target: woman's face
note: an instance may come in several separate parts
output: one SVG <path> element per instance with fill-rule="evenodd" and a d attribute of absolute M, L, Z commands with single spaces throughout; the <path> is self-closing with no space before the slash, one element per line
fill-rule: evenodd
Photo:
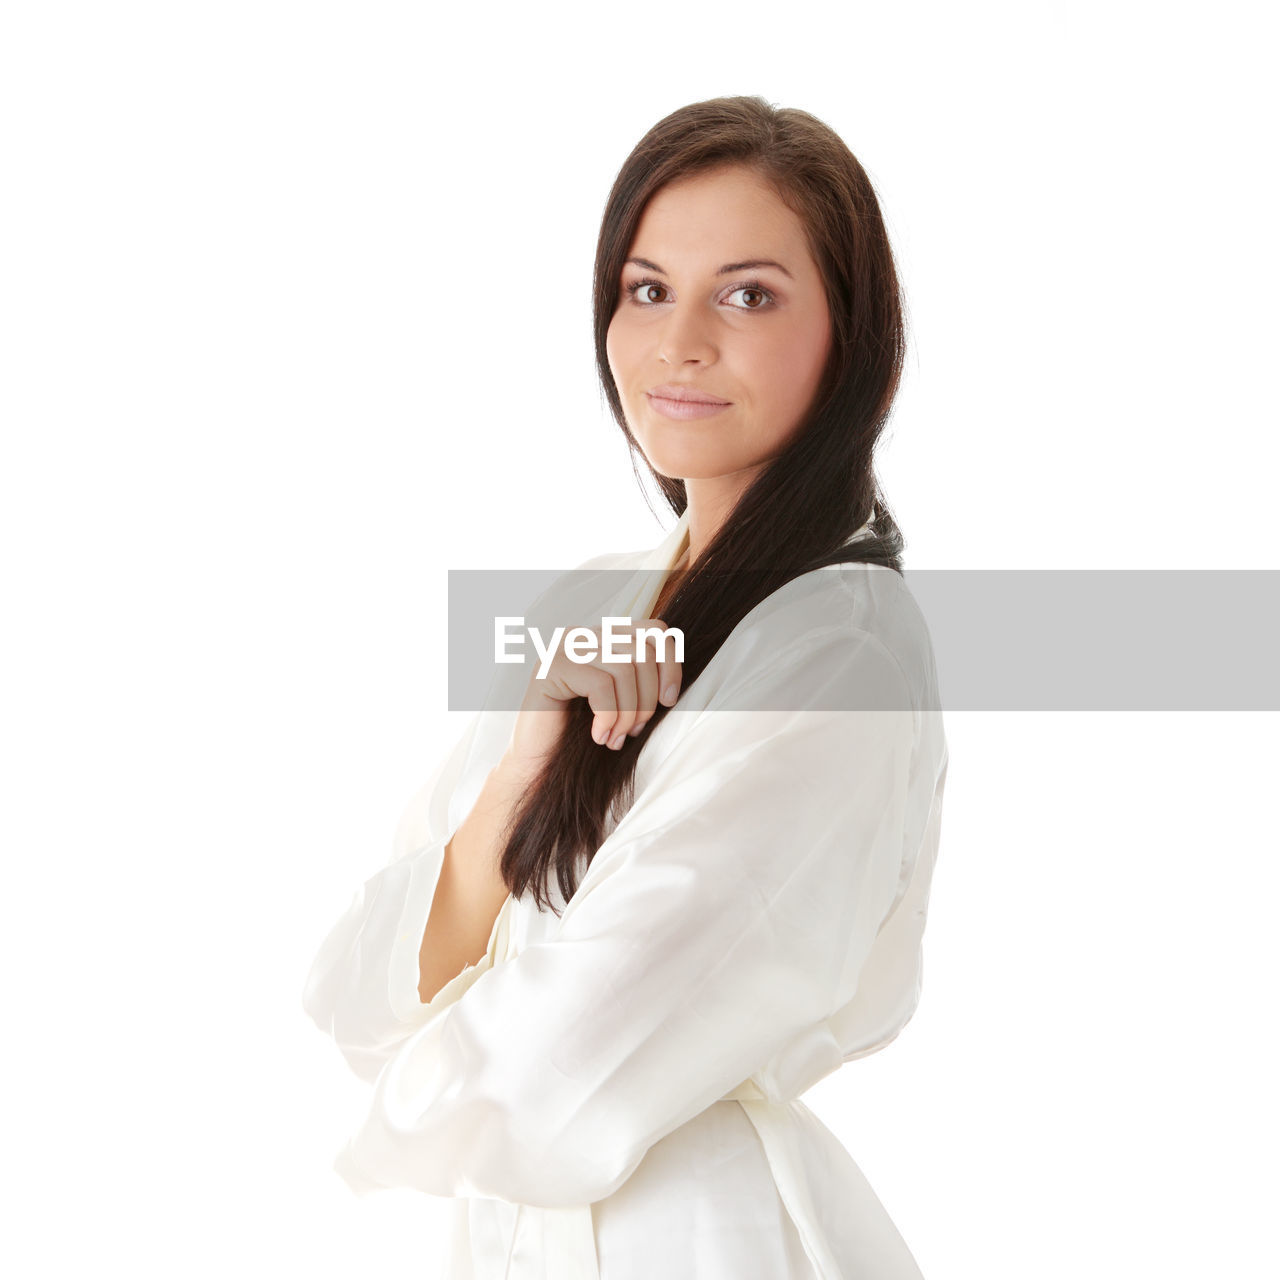
<path fill-rule="evenodd" d="M 629 427 L 654 470 L 667 477 L 708 481 L 724 478 L 739 492 L 759 469 L 781 452 L 813 401 L 830 348 L 831 326 L 822 279 L 809 251 L 802 223 L 762 178 L 744 166 L 730 166 L 678 179 L 654 193 L 643 213 L 623 271 L 618 305 L 608 329 L 606 351 Z M 720 407 L 674 405 L 660 393 L 671 387 L 720 401 Z"/>

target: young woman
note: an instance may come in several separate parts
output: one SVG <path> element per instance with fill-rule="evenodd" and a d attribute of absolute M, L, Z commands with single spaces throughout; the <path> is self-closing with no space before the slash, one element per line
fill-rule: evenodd
<path fill-rule="evenodd" d="M 820 1077 L 892 1041 L 914 1012 L 947 758 L 930 636 L 900 572 L 901 535 L 878 490 L 872 456 L 900 380 L 904 342 L 899 286 L 877 201 L 864 171 L 840 139 L 812 115 L 745 96 L 695 103 L 664 118 L 638 143 L 613 184 L 597 248 L 594 306 L 598 370 L 615 419 L 679 519 L 655 551 L 598 557 L 559 579 L 534 610 L 560 623 L 620 616 L 684 634 L 683 661 L 651 642 L 633 663 L 573 662 L 559 651 L 544 678 L 504 666 L 486 706 L 402 816 L 391 861 L 365 884 L 321 946 L 307 981 L 303 1006 L 374 1089 L 369 1116 L 334 1166 L 357 1192 L 402 1186 L 457 1199 L 447 1276 L 589 1280 L 887 1280 L 920 1275 L 910 1251 L 847 1151 L 798 1099 Z"/>

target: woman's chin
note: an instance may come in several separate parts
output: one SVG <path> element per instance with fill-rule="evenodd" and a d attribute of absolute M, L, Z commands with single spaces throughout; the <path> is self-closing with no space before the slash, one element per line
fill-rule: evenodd
<path fill-rule="evenodd" d="M 656 457 L 651 454 L 645 454 L 650 465 L 656 473 L 666 478 L 676 480 L 709 480 L 724 475 L 729 468 L 709 464 L 704 460 L 684 459 L 667 456 Z"/>
<path fill-rule="evenodd" d="M 645 458 L 655 472 L 669 479 L 694 480 L 714 479 L 736 469 L 736 460 L 722 455 L 721 451 L 707 448 L 704 443 L 702 447 L 695 447 L 692 441 L 655 440 L 649 432 L 636 437 Z"/>

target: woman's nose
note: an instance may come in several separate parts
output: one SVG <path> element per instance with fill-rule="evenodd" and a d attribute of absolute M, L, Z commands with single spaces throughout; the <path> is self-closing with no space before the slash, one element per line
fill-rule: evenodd
<path fill-rule="evenodd" d="M 676 305 L 671 307 L 664 318 L 659 340 L 658 355 L 667 363 L 675 365 L 694 359 L 707 363 L 715 360 L 715 348 L 711 333 L 711 318 L 697 307 Z"/>

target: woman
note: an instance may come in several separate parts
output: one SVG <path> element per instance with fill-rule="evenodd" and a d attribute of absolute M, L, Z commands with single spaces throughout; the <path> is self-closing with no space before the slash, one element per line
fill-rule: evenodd
<path fill-rule="evenodd" d="M 929 634 L 898 569 L 903 539 L 878 492 L 871 459 L 900 379 L 904 338 L 898 283 L 877 202 L 863 169 L 841 141 L 813 116 L 747 96 L 691 104 L 660 121 L 627 158 L 608 200 L 597 250 L 594 306 L 598 369 L 614 416 L 679 519 L 655 551 L 599 557 L 557 581 L 533 612 L 562 623 L 621 616 L 684 634 L 683 661 L 648 646 L 634 663 L 574 663 L 558 652 L 545 679 L 502 666 L 486 706 L 401 818 L 391 862 L 369 880 L 322 945 L 307 981 L 304 1006 L 375 1090 L 369 1117 L 335 1165 L 355 1191 L 401 1186 L 457 1198 L 448 1276 L 731 1280 L 919 1276 L 909 1250 L 846 1150 L 798 1099 L 818 1078 L 890 1042 L 914 1012 L 947 758 Z"/>

